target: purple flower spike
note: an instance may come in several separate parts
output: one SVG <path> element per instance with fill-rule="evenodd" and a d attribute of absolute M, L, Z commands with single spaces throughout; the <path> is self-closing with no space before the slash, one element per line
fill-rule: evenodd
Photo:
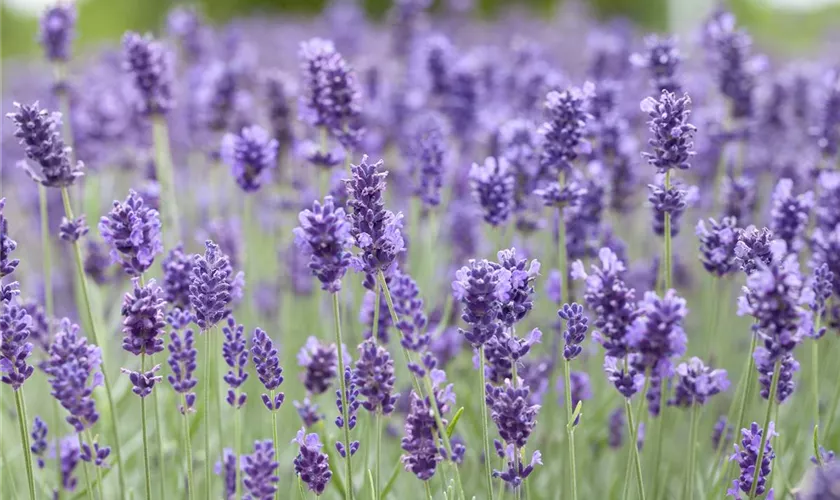
<path fill-rule="evenodd" d="M 269 336 L 261 329 L 255 329 L 252 343 L 251 352 L 258 377 L 265 389 L 273 394 L 273 399 L 267 394 L 262 394 L 262 400 L 266 407 L 271 411 L 278 411 L 285 398 L 283 392 L 273 393 L 283 383 L 282 369 L 280 366 L 278 352 Z"/>
<path fill-rule="evenodd" d="M 0 314 L 0 375 L 0 381 L 10 386 L 16 392 L 22 385 L 34 372 L 34 367 L 26 363 L 31 354 L 33 345 L 28 341 L 32 321 L 26 310 L 15 302 L 2 305 L 2 314 Z"/>
<path fill-rule="evenodd" d="M 165 302 L 163 298 L 163 290 L 157 286 L 155 280 L 150 280 L 146 285 L 140 286 L 140 278 L 133 278 L 134 290 L 125 295 L 121 312 L 123 319 L 123 332 L 125 336 L 123 340 L 123 349 L 135 355 L 147 354 L 151 355 L 163 351 L 163 336 L 166 325 L 164 312 Z"/>
<path fill-rule="evenodd" d="M 493 470 L 492 476 L 500 478 L 514 488 L 519 487 L 526 478 L 533 472 L 535 465 L 542 465 L 541 454 L 538 450 L 533 452 L 530 462 L 527 466 L 522 456 L 516 458 L 516 454 L 521 452 L 512 444 L 508 444 L 504 449 L 499 442 L 495 440 L 496 450 L 497 454 L 504 459 L 507 467 L 505 471 Z"/>
<path fill-rule="evenodd" d="M 402 227 L 402 214 L 396 214 L 384 208 L 384 193 L 386 186 L 385 179 L 387 172 L 380 170 L 384 162 L 380 161 L 369 165 L 366 154 L 358 165 L 351 165 L 352 178 L 347 181 L 347 190 L 349 197 L 348 205 L 352 210 L 350 217 L 352 225 L 351 233 L 355 239 L 355 243 L 362 251 L 361 255 L 350 262 L 355 269 L 363 271 L 369 275 L 374 275 L 380 270 L 384 271 L 389 269 L 398 256 L 405 250 L 405 243 L 401 233 Z"/>
<path fill-rule="evenodd" d="M 715 450 L 717 450 L 731 442 L 733 438 L 733 433 L 734 429 L 732 425 L 729 425 L 726 417 L 721 415 L 715 424 L 712 435 L 712 443 Z"/>
<path fill-rule="evenodd" d="M 88 344 L 87 339 L 80 335 L 79 326 L 71 323 L 68 318 L 62 320 L 54 341 L 50 348 L 50 356 L 44 369 L 50 377 L 51 393 L 70 414 L 66 419 L 77 432 L 81 432 L 95 424 L 99 418 L 92 395 L 94 389 L 103 383 L 104 379 L 100 370 L 101 360 L 101 352 L 98 346 Z"/>
<path fill-rule="evenodd" d="M 728 275 L 736 269 L 736 258 L 735 249 L 738 239 L 737 220 L 733 217 L 725 217 L 719 222 L 712 218 L 708 219 L 708 229 L 704 220 L 697 221 L 696 233 L 700 242 L 700 260 L 706 270 L 718 278 Z"/>
<path fill-rule="evenodd" d="M 407 155 L 410 162 L 410 170 L 414 179 L 414 194 L 419 197 L 426 206 L 433 207 L 439 205 L 441 200 L 440 192 L 442 187 L 445 168 L 446 152 L 446 125 L 442 117 L 434 112 L 419 117 L 413 124 L 409 141 Z"/>
<path fill-rule="evenodd" d="M 170 52 L 159 42 L 150 35 L 141 36 L 133 32 L 127 32 L 124 36 L 122 42 L 124 57 L 124 69 L 131 77 L 138 99 L 137 105 L 140 112 L 149 115 L 155 115 L 166 114 L 174 105 L 172 93 L 172 64 Z"/>
<path fill-rule="evenodd" d="M 276 460 L 273 440 L 266 440 L 261 442 L 257 440 L 254 444 L 254 454 L 244 456 L 242 469 L 244 474 L 243 484 L 248 493 L 247 498 L 254 500 L 270 500 L 274 498 L 279 480 L 275 470 L 280 466 Z"/>
<path fill-rule="evenodd" d="M 623 397 L 630 398 L 635 394 L 641 390 L 644 384 L 644 375 L 631 366 L 626 369 L 619 360 L 613 357 L 607 356 L 604 362 L 604 368 L 609 380 L 616 388 Z"/>
<path fill-rule="evenodd" d="M 32 429 L 30 434 L 31 438 L 31 443 L 30 450 L 35 457 L 37 457 L 37 465 L 39 469 L 43 469 L 45 466 L 45 462 L 44 458 L 48 448 L 47 438 L 48 430 L 47 424 L 37 415 L 34 419 Z"/>
<path fill-rule="evenodd" d="M 315 336 L 310 336 L 297 355 L 298 364 L 306 369 L 303 378 L 305 388 L 313 395 L 318 395 L 328 391 L 337 372 L 338 362 L 336 344 L 323 344 Z M 349 364 L 350 360 L 342 348 L 345 362 Z"/>
<path fill-rule="evenodd" d="M 397 327 L 401 333 L 400 345 L 413 352 L 422 352 L 431 342 L 431 337 L 427 329 L 428 319 L 424 311 L 424 302 L 420 294 L 419 288 L 415 280 L 408 274 L 396 267 L 391 277 L 391 281 L 389 285 L 395 309 L 400 319 Z"/>
<path fill-rule="evenodd" d="M 295 440 L 291 441 L 300 445 L 300 451 L 294 461 L 294 466 L 295 472 L 308 487 L 312 491 L 319 496 L 323 493 L 332 476 L 328 463 L 329 459 L 326 453 L 321 452 L 322 445 L 317 434 L 306 434 L 305 429 L 301 428 L 298 432 Z"/>
<path fill-rule="evenodd" d="M 340 389 L 336 389 L 336 406 L 338 411 L 338 415 L 335 420 L 335 424 L 339 429 L 343 429 L 346 424 L 349 431 L 355 428 L 357 421 L 357 414 L 360 403 L 358 400 L 359 392 L 349 367 L 346 367 L 344 376 L 345 380 L 346 394 L 345 394 L 348 406 L 348 421 L 345 422 L 343 416 L 344 409 Z M 342 457 L 346 457 L 347 451 L 347 446 L 342 441 L 336 441 L 335 445 L 337 450 Z M 359 441 L 352 441 L 349 446 L 349 451 L 351 457 L 357 452 L 360 445 Z"/>
<path fill-rule="evenodd" d="M 61 439 L 58 452 L 59 456 L 62 482 L 62 487 L 67 491 L 74 491 L 78 481 L 73 474 L 80 460 L 80 452 L 78 439 L 74 434 Z"/>
<path fill-rule="evenodd" d="M 535 259 L 529 262 L 527 258 L 518 259 L 515 247 L 504 250 L 500 250 L 497 255 L 499 265 L 510 272 L 510 287 L 506 294 L 506 300 L 502 302 L 502 306 L 500 314 L 500 319 L 506 326 L 511 327 L 524 318 L 533 307 L 533 296 L 535 291 L 533 284 L 540 272 L 540 262 Z"/>
<path fill-rule="evenodd" d="M 246 348 L 246 342 L 243 325 L 237 325 L 233 316 L 228 316 L 227 325 L 222 328 L 224 336 L 222 347 L 223 358 L 230 369 L 224 376 L 224 380 L 230 387 L 226 400 L 229 405 L 238 409 L 244 405 L 248 396 L 243 392 L 237 395 L 237 391 L 245 382 L 248 378 L 248 373 L 245 368 L 248 360 L 248 352 Z"/>
<path fill-rule="evenodd" d="M 624 417 L 625 415 L 625 409 L 622 407 L 618 407 L 610 413 L 608 424 L 608 444 L 610 448 L 617 449 L 621 448 L 623 442 L 625 425 Z"/>
<path fill-rule="evenodd" d="M 132 276 L 140 276 L 151 267 L 156 255 L 162 253 L 163 249 L 161 237 L 161 224 L 158 211 L 146 206 L 143 199 L 135 190 L 130 190 L 125 202 L 114 201 L 112 210 L 105 216 L 101 218 L 98 226 L 103 238 L 110 248 L 111 261 L 121 264 L 126 273 Z"/>
<path fill-rule="evenodd" d="M 771 264 L 773 258 L 771 250 L 771 244 L 774 239 L 774 235 L 772 231 L 765 227 L 759 230 L 754 226 L 751 226 L 739 231 L 738 240 L 735 249 L 736 260 L 741 270 L 748 276 L 757 270 L 762 264 L 766 266 Z"/>
<path fill-rule="evenodd" d="M 0 278 L 6 277 L 14 272 L 20 262 L 19 259 L 12 259 L 11 255 L 17 247 L 17 242 L 10 237 L 8 233 L 8 221 L 4 214 L 6 198 L 0 198 Z"/>
<path fill-rule="evenodd" d="M 25 155 L 29 160 L 38 164 L 39 171 L 32 170 L 30 166 L 24 162 L 22 164 L 32 179 L 47 187 L 62 188 L 72 185 L 78 177 L 82 176 L 83 163 L 79 162 L 74 166 L 71 162 L 70 154 L 72 150 L 64 142 L 59 131 L 61 127 L 62 117 L 60 113 L 52 113 L 40 108 L 37 101 L 31 105 L 14 103 L 17 112 L 5 115 L 15 123 L 15 130 L 14 135 L 24 147 Z"/>
<path fill-rule="evenodd" d="M 71 43 L 74 37 L 77 14 L 74 3 L 64 4 L 59 4 L 49 8 L 43 13 L 40 19 L 39 41 L 44 51 L 45 58 L 51 62 L 58 63 L 65 63 L 70 59 Z"/>
<path fill-rule="evenodd" d="M 558 316 L 562 319 L 566 321 L 566 329 L 563 334 L 565 340 L 565 344 L 563 353 L 565 360 L 571 360 L 577 357 L 581 352 L 583 348 L 579 345 L 585 340 L 585 334 L 588 329 L 588 318 L 584 315 L 582 306 L 576 303 L 564 304 L 558 312 Z"/>
<path fill-rule="evenodd" d="M 59 238 L 70 243 L 74 243 L 89 232 L 89 229 L 86 223 L 84 215 L 72 220 L 65 218 L 67 217 L 62 217 L 62 221 L 59 227 Z"/>
<path fill-rule="evenodd" d="M 82 443 L 81 447 L 80 460 L 87 462 L 92 462 L 97 467 L 108 467 L 107 463 L 104 461 L 110 456 L 111 448 L 106 446 L 104 447 L 100 446 L 98 442 L 94 442 L 91 446 L 86 443 Z"/>
<path fill-rule="evenodd" d="M 482 164 L 474 163 L 469 173 L 470 184 L 474 201 L 481 207 L 485 221 L 493 226 L 499 226 L 505 224 L 512 214 L 514 207 L 514 198 L 515 178 L 507 160 L 503 158 L 488 157 Z"/>
<path fill-rule="evenodd" d="M 186 405 L 179 403 L 179 410 L 182 414 L 193 409 L 196 396 L 192 391 L 197 384 L 197 380 L 193 374 L 197 367 L 197 351 L 194 347 L 194 335 L 192 330 L 186 328 L 193 319 L 189 312 L 176 309 L 169 315 L 168 320 L 173 329 L 170 334 L 170 343 L 168 347 L 170 354 L 168 362 L 172 372 L 168 377 L 169 382 L 177 393 L 183 395 Z M 183 331 L 179 336 L 178 330 Z"/>
<path fill-rule="evenodd" d="M 222 477 L 224 488 L 224 500 L 235 500 L 236 496 L 237 482 L 237 478 L 238 472 L 241 468 L 238 463 L 237 456 L 231 448 L 223 449 L 221 460 L 217 462 L 214 467 L 214 473 Z"/>
<path fill-rule="evenodd" d="M 191 256 L 184 252 L 183 245 L 180 244 L 169 251 L 167 255 L 162 261 L 163 275 L 163 282 L 162 286 L 164 293 L 164 298 L 171 306 L 181 308 L 189 308 L 190 304 L 189 289 L 193 260 Z"/>
<path fill-rule="evenodd" d="M 773 193 L 773 206 L 771 214 L 771 229 L 776 236 L 787 244 L 787 248 L 791 251 L 799 251 L 804 245 L 804 236 L 810 216 L 810 212 L 814 205 L 814 192 L 808 191 L 799 195 L 793 195 L 793 180 L 785 178 L 779 180 Z"/>
<path fill-rule="evenodd" d="M 318 412 L 318 405 L 314 403 L 307 397 L 302 402 L 292 401 L 303 423 L 306 428 L 311 428 L 320 421 L 324 419 L 324 415 Z"/>
<path fill-rule="evenodd" d="M 706 403 L 709 397 L 727 390 L 730 384 L 728 379 L 726 370 L 719 369 L 709 370 L 698 357 L 692 357 L 688 363 L 682 363 L 675 368 L 678 380 L 675 390 L 674 398 L 668 401 L 668 404 L 681 407 L 690 407 L 694 405 L 702 405 Z"/>
<path fill-rule="evenodd" d="M 648 142 L 653 151 L 652 153 L 643 152 L 642 156 L 660 172 L 664 173 L 672 169 L 686 170 L 690 167 L 689 159 L 695 154 L 693 138 L 697 128 L 688 122 L 690 111 L 691 100 L 687 94 L 678 99 L 674 93 L 663 91 L 659 101 L 649 96 L 641 104 L 641 110 L 649 116 L 648 126 L 653 136 Z"/>
<path fill-rule="evenodd" d="M 133 386 L 132 391 L 141 398 L 144 398 L 150 395 L 155 385 L 162 380 L 162 376 L 157 376 L 154 374 L 160 370 L 160 365 L 155 365 L 151 370 L 144 372 L 137 372 L 122 368 L 120 372 L 127 374 Z"/>
<path fill-rule="evenodd" d="M 267 179 L 271 171 L 276 165 L 278 142 L 274 139 L 270 138 L 267 132 L 259 126 L 251 126 L 242 129 L 240 134 L 226 134 L 222 141 L 220 153 L 222 159 L 232 170 L 233 175 L 239 187 L 248 193 L 256 192 Z"/>
<path fill-rule="evenodd" d="M 680 89 L 680 84 L 676 77 L 676 72 L 682 58 L 676 45 L 676 39 L 672 37 L 659 37 L 654 34 L 645 38 L 645 44 L 648 51 L 644 54 L 635 54 L 631 55 L 631 61 L 635 66 L 648 69 L 652 87 L 656 93 L 667 91 L 677 93 Z"/>
<path fill-rule="evenodd" d="M 788 353 L 783 355 L 780 359 L 780 366 L 776 397 L 776 402 L 780 404 L 786 401 L 792 394 L 795 388 L 794 372 L 798 371 L 800 367 L 799 363 L 795 360 L 792 354 Z M 775 367 L 775 363 L 771 358 L 770 351 L 762 347 L 758 347 L 754 353 L 756 369 L 759 373 L 759 382 L 761 386 L 760 394 L 762 398 L 769 399 L 773 375 Z"/>
<path fill-rule="evenodd" d="M 583 137 L 587 122 L 592 118 L 586 111 L 586 104 L 592 92 L 592 85 L 588 84 L 582 89 L 574 87 L 561 92 L 552 91 L 547 94 L 544 106 L 547 120 L 539 129 L 538 133 L 543 150 L 540 160 L 541 167 L 556 176 L 560 173 L 568 173 L 578 154 L 588 149 L 589 145 Z"/>
<path fill-rule="evenodd" d="M 510 288 L 511 272 L 495 263 L 484 260 L 470 260 L 469 265 L 461 268 L 456 274 L 456 281 L 452 282 L 453 296 L 463 304 L 462 319 L 470 326 L 469 330 L 458 329 L 460 333 L 475 347 L 479 347 L 488 342 L 490 338 L 501 334 L 503 327 L 499 320 L 502 309 L 502 301 L 507 299 Z"/>
<path fill-rule="evenodd" d="M 756 85 L 756 70 L 760 67 L 757 60 L 750 54 L 752 42 L 751 38 L 745 31 L 737 29 L 735 16 L 731 12 L 720 11 L 715 13 L 705 26 L 707 40 L 714 52 L 714 61 L 717 67 L 718 75 L 718 84 L 720 93 L 728 99 L 732 116 L 736 119 L 744 119 L 753 115 L 754 107 L 753 91 Z"/>
<path fill-rule="evenodd" d="M 229 307 L 233 299 L 232 294 L 232 270 L 229 259 L 214 242 L 207 240 L 205 244 L 205 255 L 195 255 L 193 259 L 189 291 L 190 297 L 190 304 L 195 312 L 195 321 L 202 330 L 206 331 L 213 327 L 230 313 Z"/>
<path fill-rule="evenodd" d="M 679 234 L 680 226 L 679 222 L 687 206 L 687 191 L 681 188 L 680 184 L 672 184 L 667 190 L 663 184 L 657 185 L 648 185 L 650 192 L 648 199 L 652 206 L 654 214 L 653 225 L 653 232 L 659 236 L 664 236 L 665 230 L 665 218 L 666 214 L 670 214 L 670 229 L 671 237 L 675 237 Z"/>
<path fill-rule="evenodd" d="M 311 271 L 322 283 L 322 289 L 334 293 L 338 292 L 341 288 L 341 281 L 350 263 L 351 254 L 348 249 L 352 241 L 350 224 L 343 208 L 336 207 L 332 197 L 328 196 L 324 200 L 323 205 L 316 200 L 313 204 L 312 209 L 303 210 L 299 216 L 300 226 L 293 230 L 296 245 L 304 256 L 308 256 L 309 262 L 308 266 Z"/>
<path fill-rule="evenodd" d="M 774 423 L 770 422 L 768 433 L 765 443 L 765 448 L 761 464 L 757 463 L 763 430 L 757 423 L 753 422 L 749 429 L 742 429 L 742 435 L 741 446 L 735 445 L 735 452 L 729 460 L 737 460 L 741 470 L 740 478 L 732 481 L 733 487 L 727 491 L 727 496 L 731 496 L 738 500 L 742 498 L 741 493 L 748 495 L 751 491 L 756 468 L 759 467 L 759 474 L 755 492 L 758 497 L 765 493 L 765 483 L 771 471 L 771 462 L 775 454 L 770 442 L 772 437 L 777 435 L 774 430 Z"/>
<path fill-rule="evenodd" d="M 639 359 L 635 360 L 634 364 L 651 370 L 654 375 L 665 376 L 671 372 L 672 366 L 672 358 L 680 356 L 685 353 L 687 340 L 682 324 L 688 312 L 685 299 L 678 296 L 672 288 L 661 298 L 654 292 L 647 292 L 644 298 L 639 304 L 639 316 L 630 327 L 627 338 L 629 344 L 639 355 Z"/>
<path fill-rule="evenodd" d="M 411 392 L 411 405 L 409 413 L 405 421 L 405 430 L 406 434 L 401 441 L 401 446 L 405 453 L 401 456 L 401 460 L 406 470 L 411 472 L 420 480 L 427 481 L 433 477 L 438 463 L 444 459 L 435 438 L 436 432 L 436 424 L 428 398 L 421 398 L 415 392 Z"/>
<path fill-rule="evenodd" d="M 800 500 L 826 500 L 836 496 L 837 485 L 840 480 L 840 462 L 834 461 L 829 463 L 824 460 L 824 465 L 814 470 L 813 475 L 809 477 L 808 484 L 802 489 L 805 490 L 800 494 Z"/>
<path fill-rule="evenodd" d="M 500 435 L 506 444 L 511 444 L 518 448 L 524 447 L 535 427 L 537 414 L 541 405 L 531 405 L 529 399 L 530 390 L 526 387 L 514 387 L 510 380 L 506 380 L 503 386 L 497 387 L 487 384 L 486 404 L 490 410 L 490 417 L 496 425 Z"/>
<path fill-rule="evenodd" d="M 353 374 L 354 383 L 358 387 L 360 394 L 366 398 L 361 404 L 368 412 L 379 412 L 386 415 L 393 412 L 397 397 L 394 393 L 394 385 L 396 381 L 394 370 L 394 362 L 387 350 L 383 347 L 377 345 L 373 339 L 363 342 L 359 347 L 360 352 Z"/>

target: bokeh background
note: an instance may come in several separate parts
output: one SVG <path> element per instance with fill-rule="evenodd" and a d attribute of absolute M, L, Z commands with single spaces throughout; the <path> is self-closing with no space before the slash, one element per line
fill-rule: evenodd
<path fill-rule="evenodd" d="M 212 22 L 223 22 L 237 16 L 262 16 L 269 15 L 302 16 L 312 15 L 322 10 L 331 0 L 206 0 L 187 2 L 168 0 L 77 0 L 79 15 L 77 47 L 83 47 L 118 40 L 125 30 L 156 31 L 161 27 L 167 11 L 177 4 L 196 4 Z M 724 2 L 763 47 L 780 52 L 802 52 L 818 43 L 837 38 L 840 44 L 840 33 L 832 33 L 831 28 L 840 18 L 840 0 L 732 0 Z M 474 15 L 491 17 L 508 8 L 527 8 L 537 16 L 548 16 L 565 1 L 576 1 L 603 18 L 619 17 L 628 18 L 648 30 L 682 32 L 697 24 L 719 2 L 715 0 L 435 0 L 435 8 L 443 13 L 447 3 L 472 3 Z M 0 9 L 0 54 L 3 59 L 38 54 L 38 48 L 32 34 L 36 32 L 37 16 L 52 0 L 3 0 Z M 373 19 L 382 19 L 391 4 L 392 0 L 358 0 Z"/>

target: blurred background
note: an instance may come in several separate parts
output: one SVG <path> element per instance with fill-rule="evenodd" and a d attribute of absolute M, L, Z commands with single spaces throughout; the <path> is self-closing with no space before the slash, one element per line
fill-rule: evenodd
<path fill-rule="evenodd" d="M 167 11 L 175 5 L 190 3 L 197 5 L 211 21 L 221 23 L 238 16 L 264 16 L 269 15 L 304 16 L 316 14 L 326 6 L 330 0 L 204 0 L 189 2 L 166 0 L 78 0 L 78 35 L 77 46 L 82 47 L 117 40 L 125 30 L 156 31 L 161 27 Z M 769 50 L 796 52 L 806 50 L 817 42 L 840 37 L 840 32 L 830 30 L 840 22 L 840 0 L 732 0 L 723 2 L 738 16 L 739 22 L 748 28 L 760 44 Z M 565 0 L 580 3 L 601 18 L 626 17 L 648 30 L 682 32 L 695 26 L 720 1 L 714 0 Z M 39 53 L 35 38 L 37 17 L 44 8 L 57 0 L 2 0 L 0 11 L 0 54 L 3 58 L 20 57 Z M 547 16 L 560 6 L 564 0 L 435 0 L 435 10 L 446 16 L 447 7 L 470 7 L 476 16 L 492 17 L 504 9 L 517 8 L 530 10 L 535 16 Z M 393 0 L 358 0 L 373 19 L 383 19 Z"/>

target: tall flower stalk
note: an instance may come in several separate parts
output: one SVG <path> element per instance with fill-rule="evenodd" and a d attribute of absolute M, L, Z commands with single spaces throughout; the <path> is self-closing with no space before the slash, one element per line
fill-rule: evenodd
<path fill-rule="evenodd" d="M 571 471 L 573 498 L 577 498 L 577 481 L 574 433 L 577 422 L 574 416 L 575 410 L 572 399 L 572 387 L 570 362 L 582 352 L 581 344 L 584 340 L 588 325 L 588 319 L 583 314 L 583 307 L 576 303 L 566 303 L 558 312 L 558 316 L 566 322 L 566 329 L 564 333 L 565 344 L 563 354 L 565 398 L 565 402 L 567 417 L 567 433 L 569 440 L 569 456 Z"/>
<path fill-rule="evenodd" d="M 193 467 L 193 457 L 189 418 L 189 414 L 194 411 L 194 406 L 196 395 L 192 391 L 197 383 L 193 373 L 196 368 L 197 351 L 194 347 L 194 335 L 192 330 L 186 328 L 192 321 L 192 315 L 187 311 L 174 309 L 166 319 L 172 328 L 170 335 L 170 343 L 167 347 L 170 353 L 168 361 L 171 371 L 168 380 L 180 398 L 179 408 L 182 418 L 187 467 L 187 479 L 188 499 L 193 500 L 195 496 L 195 483 Z"/>

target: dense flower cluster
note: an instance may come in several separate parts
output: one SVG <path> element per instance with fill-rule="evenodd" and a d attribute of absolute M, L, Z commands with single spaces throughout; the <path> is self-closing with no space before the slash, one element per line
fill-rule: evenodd
<path fill-rule="evenodd" d="M 294 229 L 295 243 L 305 256 L 309 256 L 309 262 L 308 266 L 312 273 L 321 281 L 323 289 L 335 293 L 341 289 L 341 281 L 350 263 L 350 255 L 348 248 L 352 240 L 350 224 L 347 219 L 343 208 L 335 206 L 333 198 L 327 195 L 323 204 L 316 200 L 313 204 L 312 209 L 306 209 L 299 214 L 300 226 Z"/>
<path fill-rule="evenodd" d="M 285 397 L 284 393 L 275 391 L 282 383 L 284 379 L 282 375 L 283 370 L 280 366 L 278 351 L 270 337 L 261 329 L 257 328 L 254 332 L 251 349 L 250 349 L 256 371 L 259 379 L 265 389 L 270 392 L 270 395 L 263 393 L 261 396 L 263 402 L 270 411 L 277 411 L 284 401 Z"/>
<path fill-rule="evenodd" d="M 220 249 L 218 245 L 209 240 L 205 244 L 205 255 L 194 255 L 192 264 L 189 289 L 190 305 L 195 313 L 195 322 L 203 330 L 209 330 L 230 313 L 229 308 L 233 299 L 232 294 L 233 285 L 231 279 L 232 270 L 229 259 Z"/>
<path fill-rule="evenodd" d="M 162 253 L 163 249 L 161 237 L 161 223 L 158 212 L 146 205 L 142 197 L 135 190 L 130 190 L 125 202 L 114 201 L 112 210 L 100 219 L 99 228 L 103 238 L 110 248 L 110 254 L 113 262 L 121 264 L 126 273 L 132 276 L 140 276 L 150 268 L 157 254 Z"/>
<path fill-rule="evenodd" d="M 150 115 L 166 114 L 174 105 L 174 100 L 172 94 L 172 63 L 170 54 L 159 41 L 155 40 L 151 35 L 142 36 L 133 32 L 127 32 L 124 36 L 122 42 L 124 57 L 124 69 L 130 76 L 137 94 L 137 105 L 140 112 Z"/>
<path fill-rule="evenodd" d="M 765 447 L 761 463 L 757 463 L 763 433 L 765 432 L 758 424 L 752 423 L 749 429 L 742 429 L 742 438 L 740 448 L 736 443 L 735 452 L 729 460 L 736 460 L 741 470 L 740 478 L 732 482 L 732 487 L 726 494 L 737 499 L 742 498 L 741 494 L 748 495 L 752 490 L 755 470 L 759 469 L 758 479 L 755 491 L 755 495 L 763 495 L 765 491 L 765 485 L 771 470 L 771 463 L 775 454 L 770 442 L 772 436 L 776 435 L 773 422 L 770 423 L 765 440 Z"/>
<path fill-rule="evenodd" d="M 726 370 L 719 369 L 711 370 L 697 357 L 693 357 L 686 363 L 682 363 L 676 367 L 677 382 L 673 398 L 667 404 L 683 407 L 689 407 L 693 405 L 704 405 L 709 397 L 724 391 L 729 387 L 729 383 Z"/>
<path fill-rule="evenodd" d="M 99 347 L 88 344 L 87 339 L 80 334 L 79 326 L 71 323 L 66 317 L 61 323 L 49 353 L 50 357 L 44 370 L 50 377 L 51 393 L 70 414 L 66 419 L 77 432 L 81 432 L 95 424 L 99 418 L 93 397 L 93 390 L 103 383 L 104 379 L 100 367 L 102 359 Z"/>
<path fill-rule="evenodd" d="M 474 200 L 481 208 L 485 222 L 495 226 L 500 226 L 507 222 L 514 208 L 514 176 L 506 159 L 502 158 L 489 157 L 481 164 L 475 162 L 470 170 L 469 178 Z"/>
<path fill-rule="evenodd" d="M 256 192 L 267 179 L 271 170 L 275 167 L 278 145 L 277 140 L 270 137 L 266 131 L 258 126 L 251 126 L 242 129 L 239 134 L 226 134 L 222 140 L 220 151 L 221 158 L 231 169 L 233 176 L 240 188 L 246 192 Z"/>
<path fill-rule="evenodd" d="M 317 434 L 306 434 L 304 429 L 300 429 L 294 441 L 301 447 L 299 453 L 294 460 L 294 466 L 295 472 L 308 487 L 312 491 L 317 495 L 321 495 L 332 476 L 329 466 L 329 459 L 327 454 L 321 452 L 322 445 Z"/>
<path fill-rule="evenodd" d="M 246 369 L 248 358 L 248 352 L 246 348 L 246 340 L 244 334 L 244 326 L 235 322 L 233 316 L 228 316 L 227 325 L 222 327 L 224 338 L 222 345 L 222 351 L 223 359 L 230 369 L 224 376 L 224 380 L 229 386 L 226 401 L 232 407 L 241 408 L 247 400 L 247 393 L 237 391 L 248 380 L 248 373 Z"/>

